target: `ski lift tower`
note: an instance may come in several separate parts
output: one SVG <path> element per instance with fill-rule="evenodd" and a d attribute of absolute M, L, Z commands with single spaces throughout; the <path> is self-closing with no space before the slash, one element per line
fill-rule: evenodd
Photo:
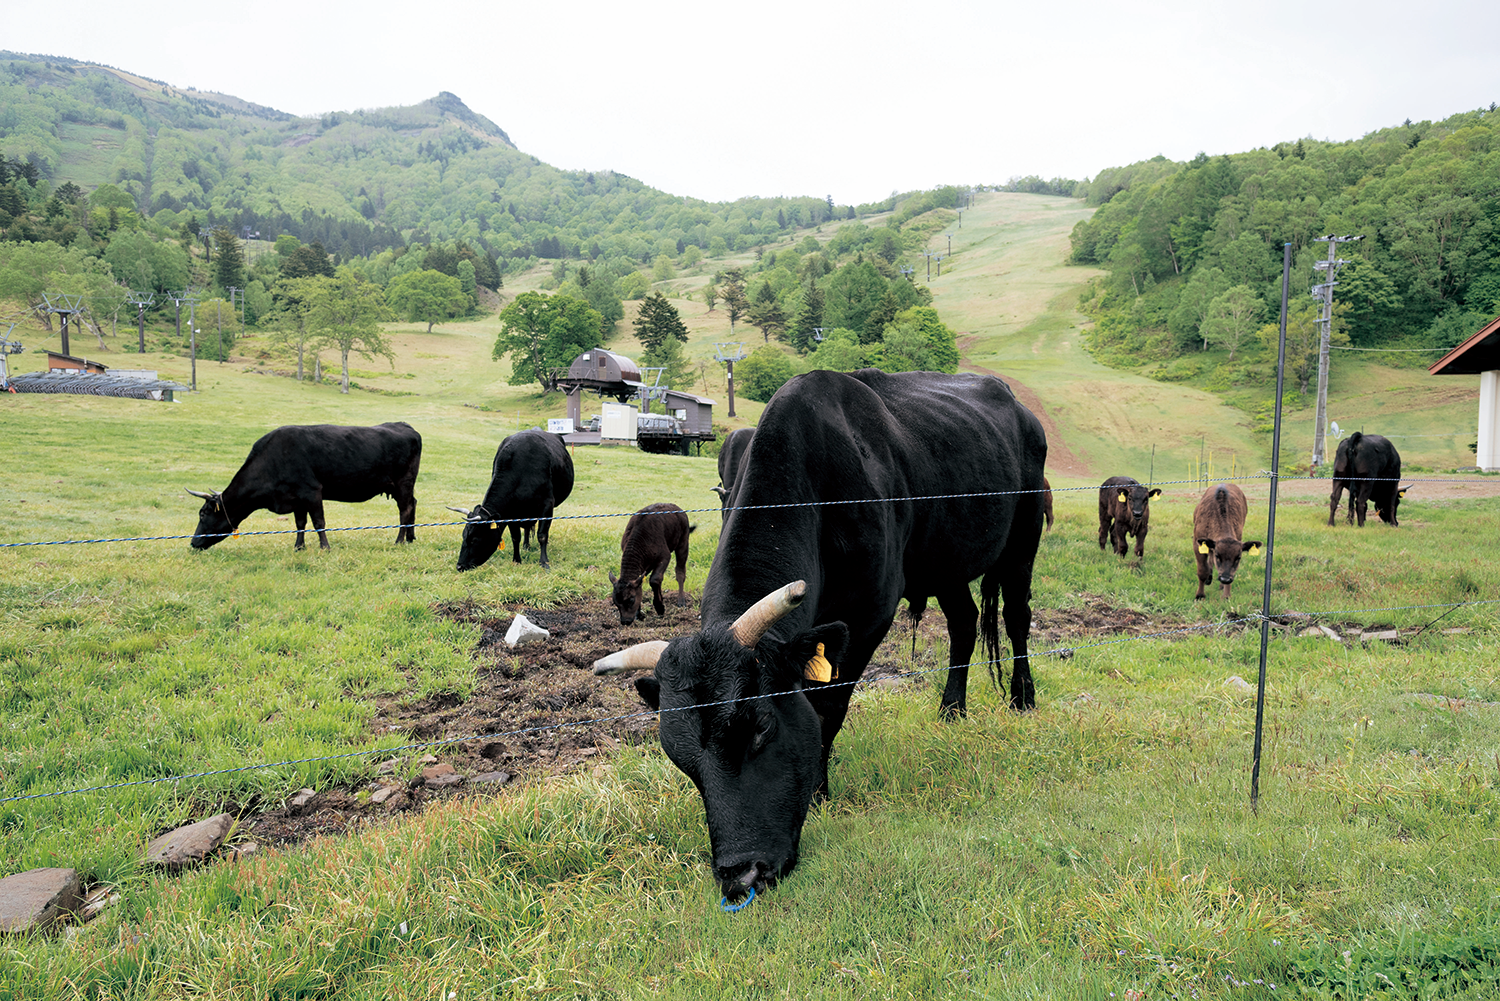
<path fill-rule="evenodd" d="M 1333 290 L 1337 284 L 1336 277 L 1341 266 L 1350 262 L 1337 256 L 1338 244 L 1362 239 L 1361 235 L 1337 236 L 1331 234 L 1315 238 L 1310 242 L 1326 242 L 1328 246 L 1328 259 L 1315 262 L 1314 268 L 1325 273 L 1325 281 L 1310 289 L 1310 294 L 1321 302 L 1318 322 L 1320 329 L 1320 344 L 1313 453 L 1310 473 L 1314 476 L 1326 460 L 1325 434 L 1327 427 L 1327 391 L 1333 303 Z"/>
<path fill-rule="evenodd" d="M 715 343 L 715 359 L 726 366 L 727 373 L 728 417 L 735 417 L 733 369 L 734 363 L 748 356 L 741 342 L 732 343 Z"/>
<path fill-rule="evenodd" d="M 132 291 L 126 299 L 128 303 L 137 307 L 138 341 L 138 353 L 144 354 L 146 349 L 144 335 L 144 311 L 154 303 L 155 294 L 149 291 L 142 292 Z"/>
<path fill-rule="evenodd" d="M 64 355 L 70 355 L 68 323 L 69 318 L 81 312 L 83 296 L 60 293 L 43 293 L 47 313 L 61 316 L 61 350 Z"/>

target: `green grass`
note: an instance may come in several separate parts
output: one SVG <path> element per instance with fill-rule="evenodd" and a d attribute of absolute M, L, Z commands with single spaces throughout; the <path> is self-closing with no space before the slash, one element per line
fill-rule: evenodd
<path fill-rule="evenodd" d="M 139 864 L 148 837 L 223 804 L 276 803 L 297 789 L 357 782 L 381 755 L 215 776 L 206 780 L 0 804 L 0 872 L 66 864 L 121 895 L 100 918 L 52 938 L 0 939 L 0 998 L 1011 997 L 1382 997 L 1493 997 L 1500 944 L 1500 710 L 1477 703 L 1500 702 L 1495 605 L 1468 605 L 1402 646 L 1272 633 L 1260 811 L 1247 808 L 1254 705 L 1225 681 L 1257 676 L 1259 630 L 1210 628 L 1153 639 L 1066 634 L 1072 657 L 1036 657 L 1039 710 L 1020 717 L 977 671 L 965 721 L 937 720 L 938 671 L 900 689 L 862 691 L 836 749 L 832 801 L 809 818 L 800 868 L 773 892 L 732 918 L 718 909 L 698 795 L 656 748 L 627 748 L 599 772 L 525 787 L 503 797 L 447 803 L 379 827 L 165 877 Z M 395 548 L 392 531 L 335 533 L 331 553 L 292 552 L 289 536 L 244 536 L 199 554 L 182 541 L 0 549 L 0 795 L 10 796 L 386 746 L 365 727 L 379 698 L 469 692 L 478 627 L 438 619 L 435 604 L 468 597 L 488 607 L 603 597 L 618 548 L 619 518 L 562 520 L 552 530 L 552 571 L 501 560 L 458 576 L 456 527 L 419 529 L 415 546 Z M 397 372 L 367 381 L 420 395 L 349 394 L 248 371 L 266 363 L 199 366 L 202 393 L 172 405 L 78 397 L 6 397 L 3 542 L 191 533 L 198 507 L 181 489 L 223 487 L 257 436 L 278 423 L 410 421 L 425 435 L 418 520 L 439 520 L 480 497 L 499 438 L 561 411 L 561 401 L 504 386 L 505 368 L 488 360 L 493 320 L 399 331 Z M 1336 629 L 1413 627 L 1448 609 L 1363 610 L 1496 599 L 1500 569 L 1481 543 L 1500 529 L 1493 500 L 1406 499 L 1401 529 L 1326 527 L 1326 499 L 1286 490 L 1279 513 L 1274 610 L 1325 613 Z M 1196 602 L 1189 529 L 1196 489 L 1169 485 L 1155 508 L 1142 563 L 1098 550 L 1096 477 L 1055 476 L 1057 523 L 1041 544 L 1032 599 L 1039 618 L 1109 606 L 1144 614 L 1148 632 L 1214 625 L 1258 610 L 1263 562 L 1247 558 L 1231 599 Z M 687 587 L 701 590 L 718 534 L 713 460 L 579 448 L 577 490 L 560 514 L 613 515 L 661 498 L 699 509 Z M 1038 262 L 1070 220 L 1016 222 L 1016 253 Z M 333 527 L 392 522 L 395 506 L 384 500 L 329 508 Z M 1066 311 L 1016 292 L 1044 312 L 1018 327 L 1066 338 Z M 1066 359 L 1049 358 L 1023 380 L 1066 386 Z M 1255 482 L 1247 537 L 1264 536 L 1266 484 Z M 941 666 L 945 649 L 921 642 L 910 669 Z M 183 359 L 151 356 L 166 375 L 182 378 Z M 246 531 L 291 527 L 260 511 Z"/>

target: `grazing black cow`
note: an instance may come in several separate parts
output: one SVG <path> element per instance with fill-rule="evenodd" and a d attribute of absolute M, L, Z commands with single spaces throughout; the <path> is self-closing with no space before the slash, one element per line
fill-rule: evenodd
<path fill-rule="evenodd" d="M 360 503 L 385 493 L 397 501 L 399 522 L 396 543 L 414 541 L 415 506 L 414 484 L 418 474 L 422 444 L 420 434 L 403 421 L 366 427 L 328 425 L 282 426 L 256 440 L 245 462 L 223 492 L 186 491 L 204 500 L 191 547 L 207 550 L 233 532 L 251 512 L 264 508 L 278 514 L 294 513 L 297 531 L 294 546 L 304 549 L 304 532 L 309 513 L 322 550 L 331 548 L 326 536 L 323 503 L 329 501 Z"/>
<path fill-rule="evenodd" d="M 739 472 L 752 440 L 754 433 L 754 428 L 741 428 L 732 432 L 727 436 L 718 456 L 718 469 L 720 477 L 720 484 L 711 488 L 721 498 L 721 519 L 727 518 L 730 502 Z"/>
<path fill-rule="evenodd" d="M 1106 548 L 1106 541 L 1112 537 L 1114 551 L 1121 557 L 1126 556 L 1128 551 L 1127 534 L 1135 536 L 1135 555 L 1138 561 L 1143 557 L 1144 541 L 1149 529 L 1149 501 L 1163 493 L 1159 488 L 1147 488 L 1129 476 L 1111 476 L 1101 485 L 1099 497 L 1099 529 L 1098 542 L 1101 549 Z"/>
<path fill-rule="evenodd" d="M 997 378 L 979 375 L 865 370 L 850 374 L 815 370 L 784 384 L 765 409 L 733 496 L 738 509 L 726 522 L 701 600 L 701 633 L 632 647 L 595 663 L 595 673 L 654 666 L 654 673 L 635 682 L 642 699 L 660 711 L 660 737 L 667 755 L 694 781 L 704 800 L 716 876 L 730 901 L 763 889 L 796 865 L 803 822 L 815 795 L 827 793 L 829 754 L 847 712 L 852 690 L 905 598 L 917 616 L 933 596 L 945 612 L 950 636 L 950 666 L 940 706 L 946 715 L 964 712 L 969 659 L 980 635 L 992 657 L 998 655 L 1000 603 L 1014 658 L 1010 698 L 1016 710 L 1036 705 L 1027 654 L 1031 574 L 1043 524 L 1041 485 L 1047 444 L 1041 424 Z M 968 587 L 980 577 L 981 614 Z M 828 503 L 885 498 L 886 503 Z"/>
<path fill-rule="evenodd" d="M 685 582 L 690 533 L 695 530 L 683 509 L 671 503 L 654 503 L 631 515 L 621 539 L 622 554 L 619 577 L 610 570 L 609 578 L 613 586 L 611 601 L 619 612 L 622 626 L 644 618 L 643 586 L 648 573 L 653 594 L 653 606 L 658 616 L 666 614 L 661 588 L 672 556 L 676 554 L 677 604 L 686 608 Z"/>
<path fill-rule="evenodd" d="M 1208 489 L 1195 507 L 1193 519 L 1194 545 L 1199 585 L 1195 599 L 1204 599 L 1206 585 L 1216 572 L 1221 585 L 1223 599 L 1229 599 L 1232 586 L 1242 555 L 1258 553 L 1262 547 L 1259 541 L 1242 542 L 1242 538 L 1248 507 L 1245 495 L 1238 485 L 1227 483 Z"/>
<path fill-rule="evenodd" d="M 501 545 L 508 522 L 515 564 L 521 562 L 521 535 L 535 523 L 542 567 L 549 567 L 548 546 L 550 523 L 555 507 L 567 499 L 574 484 L 573 462 L 560 436 L 535 428 L 514 433 L 502 441 L 493 460 L 491 481 L 482 503 L 467 512 L 457 508 L 449 508 L 466 516 L 457 568 L 461 572 L 483 565 Z"/>
<path fill-rule="evenodd" d="M 1353 523 L 1357 517 L 1359 528 L 1365 525 L 1368 502 L 1373 502 L 1380 519 L 1393 527 L 1398 527 L 1397 507 L 1410 485 L 1400 488 L 1401 462 L 1399 454 L 1388 438 L 1378 435 L 1355 432 L 1339 443 L 1335 457 L 1328 525 L 1333 526 L 1343 490 L 1347 487 L 1349 494 L 1347 523 Z"/>

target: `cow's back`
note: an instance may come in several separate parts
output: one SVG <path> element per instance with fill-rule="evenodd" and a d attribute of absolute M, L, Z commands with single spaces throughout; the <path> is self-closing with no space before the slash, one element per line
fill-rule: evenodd
<path fill-rule="evenodd" d="M 506 518 L 540 514 L 561 503 L 570 495 L 574 480 L 573 463 L 559 435 L 533 428 L 512 434 L 503 440 L 492 463 L 492 479 L 485 498 L 485 506 L 495 517 Z"/>
<path fill-rule="evenodd" d="M 1193 518 L 1195 539 L 1231 537 L 1235 539 L 1241 539 L 1248 511 L 1248 503 L 1242 489 L 1234 483 L 1222 483 L 1207 490 L 1196 505 Z"/>
<path fill-rule="evenodd" d="M 369 427 L 333 425 L 291 425 L 278 428 L 257 439 L 235 480 L 254 492 L 272 491 L 294 495 L 316 486 L 323 500 L 360 503 L 381 494 L 390 494 L 403 479 L 414 479 L 421 452 L 421 435 L 403 421 Z"/>

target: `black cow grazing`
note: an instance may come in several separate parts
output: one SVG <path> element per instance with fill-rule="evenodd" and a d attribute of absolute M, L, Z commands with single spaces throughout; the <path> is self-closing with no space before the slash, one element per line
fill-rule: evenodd
<path fill-rule="evenodd" d="M 309 513 L 322 550 L 331 548 L 326 536 L 323 503 L 329 501 L 360 503 L 384 493 L 397 501 L 399 522 L 396 543 L 414 542 L 415 505 L 414 490 L 423 446 L 418 432 L 402 421 L 366 427 L 328 425 L 282 426 L 256 440 L 245 462 L 223 492 L 186 491 L 204 500 L 191 547 L 207 550 L 233 532 L 251 512 L 264 508 L 278 514 L 294 513 L 296 526 L 295 549 L 304 549 L 304 532 Z"/>
<path fill-rule="evenodd" d="M 1232 586 L 1242 555 L 1258 553 L 1262 547 L 1259 541 L 1241 542 L 1248 506 L 1244 493 L 1236 484 L 1225 483 L 1209 489 L 1196 506 L 1193 517 L 1194 546 L 1199 585 L 1195 599 L 1204 599 L 1206 585 L 1217 571 L 1223 598 L 1229 599 Z"/>
<path fill-rule="evenodd" d="M 1042 481 L 1043 485 L 1043 505 L 1046 528 L 1050 530 L 1054 522 L 1053 496 L 1049 480 L 1044 476 Z"/>
<path fill-rule="evenodd" d="M 461 572 L 483 565 L 501 545 L 508 524 L 515 563 L 521 563 L 521 536 L 535 524 L 542 568 L 549 567 L 548 552 L 549 529 L 554 509 L 569 497 L 575 480 L 572 460 L 560 436 L 535 428 L 515 433 L 502 440 L 493 461 L 491 481 L 482 503 L 468 511 L 449 508 L 467 516 L 457 566 Z"/>
<path fill-rule="evenodd" d="M 700 605 L 701 633 L 639 645 L 595 662 L 595 674 L 654 666 L 635 686 L 646 703 L 660 710 L 660 737 L 667 755 L 695 782 L 704 800 L 716 876 L 730 901 L 764 889 L 796 865 L 803 822 L 815 795 L 827 794 L 829 753 L 846 715 L 853 687 L 890 626 L 903 597 L 917 616 L 935 596 L 948 619 L 951 663 L 940 707 L 947 715 L 964 712 L 969 659 L 979 635 L 996 656 L 1000 600 L 1014 659 L 1010 697 L 1016 710 L 1036 705 L 1027 654 L 1031 574 L 1044 522 L 1040 490 L 1047 445 L 1041 424 L 996 377 L 865 370 L 850 374 L 816 370 L 788 381 L 766 407 L 733 495 L 738 509 L 724 526 Z M 969 581 L 980 577 L 981 613 L 970 596 Z M 889 503 L 835 503 L 889 498 Z"/>
<path fill-rule="evenodd" d="M 610 570 L 609 578 L 613 586 L 611 601 L 619 612 L 622 626 L 644 618 L 643 585 L 649 573 L 653 595 L 653 606 L 658 616 L 666 614 L 661 588 L 672 556 L 676 554 L 677 604 L 686 608 L 685 582 L 690 533 L 695 530 L 683 509 L 671 503 L 654 503 L 631 515 L 621 539 L 622 556 L 619 577 Z"/>
<path fill-rule="evenodd" d="M 732 432 L 727 436 L 718 456 L 718 468 L 721 484 L 711 488 L 721 498 L 721 518 L 727 518 L 730 501 L 744 458 L 747 453 L 754 434 L 754 428 L 741 428 Z"/>
<path fill-rule="evenodd" d="M 1121 557 L 1126 556 L 1128 551 L 1127 534 L 1135 537 L 1135 555 L 1138 560 L 1143 557 L 1144 541 L 1149 529 L 1149 501 L 1163 493 L 1159 488 L 1147 488 L 1129 476 L 1111 476 L 1101 486 L 1099 496 L 1099 516 L 1100 524 L 1098 542 L 1101 549 L 1106 548 L 1106 541 L 1112 537 L 1114 551 Z"/>
<path fill-rule="evenodd" d="M 1398 487 L 1401 471 L 1401 461 L 1398 451 L 1386 437 L 1356 432 L 1339 443 L 1335 457 L 1328 525 L 1333 526 L 1343 490 L 1347 487 L 1350 494 L 1346 522 L 1353 524 L 1357 516 L 1359 528 L 1365 525 L 1368 502 L 1373 502 L 1380 519 L 1393 527 L 1398 527 L 1397 508 L 1409 486 Z"/>

